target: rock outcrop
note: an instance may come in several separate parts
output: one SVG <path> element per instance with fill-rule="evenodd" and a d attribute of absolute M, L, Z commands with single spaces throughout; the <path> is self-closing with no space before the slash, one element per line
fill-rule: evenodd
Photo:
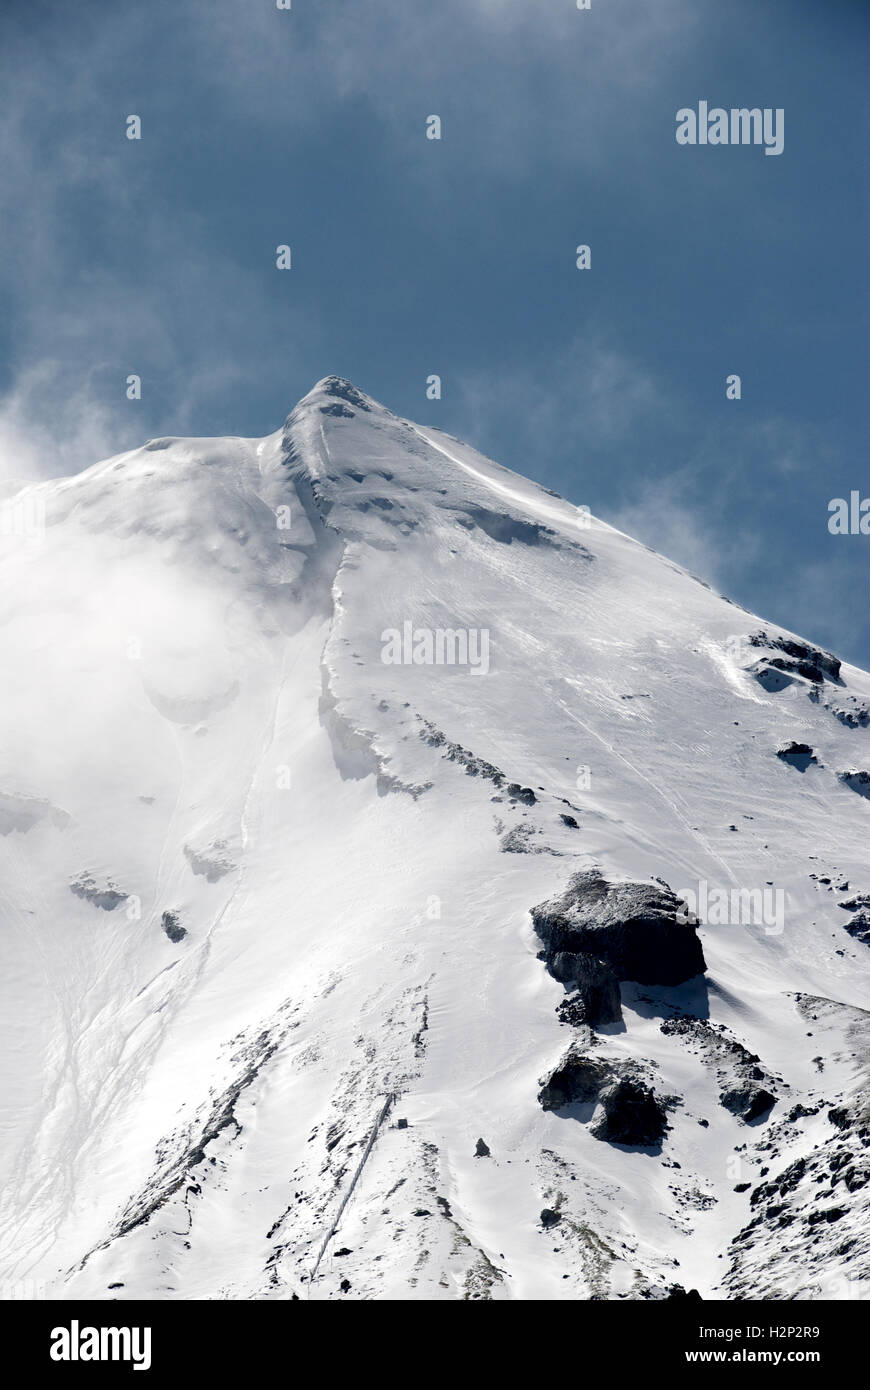
<path fill-rule="evenodd" d="M 805 771 L 808 766 L 817 762 L 813 748 L 804 742 L 790 741 L 777 749 L 777 757 L 781 760 L 801 771 Z"/>
<path fill-rule="evenodd" d="M 766 1114 L 777 1101 L 777 1095 L 773 1088 L 775 1084 L 783 1085 L 781 1078 L 773 1076 L 761 1063 L 760 1058 L 731 1036 L 723 1024 L 716 1025 L 693 1016 L 683 1016 L 665 1020 L 659 1027 L 664 1036 L 678 1036 L 714 1070 L 719 1088 L 719 1102 L 726 1110 L 748 1123 Z"/>
<path fill-rule="evenodd" d="M 590 1056 L 584 1044 L 573 1043 L 552 1072 L 544 1081 L 538 1099 L 544 1110 L 558 1110 L 570 1104 L 597 1104 L 590 1130 L 594 1137 L 605 1142 L 648 1147 L 659 1143 L 668 1129 L 665 1105 L 644 1082 L 637 1069 L 629 1063 L 611 1061 Z"/>
<path fill-rule="evenodd" d="M 582 1003 L 582 1021 L 594 1027 L 622 1021 L 621 1000 L 618 980 L 611 967 L 604 961 L 587 953 L 557 952 L 549 963 L 550 972 L 557 980 L 578 992 L 578 1003 Z"/>
<path fill-rule="evenodd" d="M 591 1131 L 596 1138 L 612 1143 L 649 1147 L 658 1144 L 664 1136 L 668 1128 L 665 1109 L 653 1091 L 638 1081 L 627 1077 L 620 1077 L 602 1091 L 599 1098 L 603 1113 L 592 1124 Z"/>
<path fill-rule="evenodd" d="M 853 769 L 840 772 L 837 775 L 839 781 L 860 795 L 870 798 L 870 772 L 862 769 Z"/>
<path fill-rule="evenodd" d="M 615 978 L 653 985 L 677 985 L 703 972 L 706 967 L 695 923 L 684 921 L 685 907 L 668 886 L 633 881 L 609 882 L 596 869 L 575 874 L 561 895 L 534 907 L 531 913 L 536 932 L 546 946 L 546 959 L 554 964 L 559 954 L 587 955 L 609 966 Z"/>
<path fill-rule="evenodd" d="M 186 929 L 181 925 L 180 915 L 176 912 L 171 910 L 163 911 L 161 922 L 162 927 L 169 940 L 175 944 L 178 943 L 186 937 L 187 933 Z"/>
<path fill-rule="evenodd" d="M 590 1057 L 584 1046 L 575 1043 L 571 1045 L 554 1070 L 544 1081 L 538 1099 L 544 1110 L 555 1110 L 572 1103 L 589 1103 L 597 1100 L 601 1092 L 614 1078 L 615 1073 L 611 1063 Z"/>
<path fill-rule="evenodd" d="M 841 662 L 834 655 L 801 640 L 780 636 L 770 636 L 766 631 L 749 636 L 749 645 L 783 653 L 779 656 L 766 656 L 762 657 L 763 669 L 756 673 L 759 679 L 770 667 L 788 677 L 796 675 L 817 684 L 827 681 L 840 683 Z"/>

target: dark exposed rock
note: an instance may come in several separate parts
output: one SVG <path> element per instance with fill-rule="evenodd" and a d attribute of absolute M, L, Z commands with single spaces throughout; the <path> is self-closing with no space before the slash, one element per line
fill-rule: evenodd
<path fill-rule="evenodd" d="M 861 796 L 870 798 L 870 772 L 856 769 L 839 772 L 837 776 L 839 781 Z"/>
<path fill-rule="evenodd" d="M 563 823 L 570 828 L 579 829 L 578 821 L 572 816 L 564 813 L 560 813 L 560 818 Z"/>
<path fill-rule="evenodd" d="M 543 1084 L 538 1099 L 544 1110 L 556 1109 L 574 1102 L 587 1103 L 596 1101 L 601 1091 L 615 1076 L 611 1065 L 601 1060 L 591 1058 L 582 1046 L 572 1045 Z"/>
<path fill-rule="evenodd" d="M 668 1128 L 665 1106 L 639 1078 L 634 1067 L 591 1057 L 582 1045 L 573 1044 L 544 1083 L 537 1099 L 545 1110 L 558 1109 L 573 1103 L 586 1104 L 600 1102 L 601 1108 L 589 1130 L 595 1137 L 606 1142 L 632 1145 L 649 1146 L 659 1143 Z"/>
<path fill-rule="evenodd" d="M 652 1090 L 627 1077 L 621 1077 L 602 1090 L 599 1097 L 604 1113 L 590 1128 L 595 1137 L 609 1142 L 629 1145 L 650 1146 L 660 1142 L 668 1128 L 665 1109 Z"/>
<path fill-rule="evenodd" d="M 180 915 L 176 912 L 171 910 L 163 911 L 161 922 L 164 931 L 169 939 L 174 943 L 178 943 L 186 937 L 187 933 L 186 929 L 181 925 Z"/>
<path fill-rule="evenodd" d="M 559 953 L 588 954 L 609 964 L 618 980 L 631 980 L 647 984 L 676 985 L 704 971 L 706 967 L 695 924 L 681 920 L 686 908 L 670 889 L 654 883 L 626 882 L 609 883 L 596 869 L 573 875 L 562 894 L 531 909 L 535 930 L 547 948 L 548 960 Z"/>
<path fill-rule="evenodd" d="M 555 1226 L 561 1221 L 561 1217 L 558 1212 L 548 1208 L 544 1208 L 540 1214 L 540 1220 L 544 1229 L 549 1229 Z"/>
<path fill-rule="evenodd" d="M 803 772 L 809 765 L 817 763 L 813 748 L 807 744 L 794 741 L 790 741 L 778 749 L 776 755 L 781 760 Z"/>
<path fill-rule="evenodd" d="M 819 1110 L 820 1106 L 810 1107 L 806 1107 L 801 1103 L 797 1103 L 789 1112 L 787 1118 L 791 1123 L 798 1119 L 811 1116 L 817 1114 Z"/>
<path fill-rule="evenodd" d="M 587 1021 L 586 1006 L 582 996 L 578 994 L 567 995 L 558 1005 L 556 1011 L 560 1022 L 576 1028 L 585 1025 Z"/>
<path fill-rule="evenodd" d="M 483 1138 L 478 1138 L 475 1149 L 475 1157 L 489 1157 L 492 1153 Z"/>
<path fill-rule="evenodd" d="M 749 1078 L 738 1082 L 720 1094 L 719 1099 L 723 1107 L 747 1122 L 758 1118 L 771 1108 L 776 1101 L 776 1097 L 764 1087 Z"/>
<path fill-rule="evenodd" d="M 321 387 L 328 396 L 348 403 L 365 412 L 371 412 L 371 407 L 366 399 L 362 394 L 349 380 L 336 376 L 329 376 L 322 381 Z"/>
<path fill-rule="evenodd" d="M 837 708 L 832 710 L 834 717 L 847 727 L 854 728 L 866 728 L 870 723 L 870 705 L 858 705 L 851 709 Z"/>
<path fill-rule="evenodd" d="M 833 1222 L 842 1218 L 846 1213 L 846 1209 L 842 1207 L 828 1207 L 830 1208 L 817 1209 L 809 1213 L 806 1219 L 809 1225 L 813 1225 L 822 1222 Z"/>
<path fill-rule="evenodd" d="M 208 1147 L 226 1134 L 239 1136 L 243 1128 L 235 1113 L 242 1095 L 255 1081 L 277 1050 L 286 1033 L 287 1023 L 262 1031 L 243 1045 L 232 1058 L 239 1068 L 234 1078 L 224 1091 L 210 1099 L 204 1115 L 197 1120 L 195 1131 L 188 1130 L 178 1150 L 161 1159 L 161 1166 L 144 1188 L 130 1200 L 115 1229 L 114 1236 L 121 1237 L 143 1225 L 183 1187 L 187 1186 L 195 1168 L 207 1159 L 214 1165 L 216 1157 L 208 1154 Z"/>
<path fill-rule="evenodd" d="M 536 802 L 535 792 L 529 787 L 522 787 L 517 783 L 509 783 L 506 788 L 506 792 L 511 799 L 516 800 L 528 805 L 534 805 Z"/>
<path fill-rule="evenodd" d="M 870 945 L 870 911 L 864 908 L 845 924 L 846 931 L 854 938 L 863 944 Z"/>
<path fill-rule="evenodd" d="M 554 543 L 557 535 L 552 529 L 539 523 L 529 521 L 504 513 L 498 513 L 482 507 L 468 507 L 463 514 L 456 517 L 457 522 L 467 530 L 472 530 L 476 525 L 492 539 L 503 544 L 510 545 L 514 540 L 530 545 L 549 545 Z"/>
<path fill-rule="evenodd" d="M 584 1014 L 583 1021 L 593 1027 L 622 1021 L 619 983 L 612 969 L 606 962 L 586 953 L 557 952 L 549 964 L 550 973 L 559 981 L 576 989 L 582 1001 Z"/>
<path fill-rule="evenodd" d="M 770 1075 L 760 1063 L 759 1057 L 730 1035 L 724 1024 L 714 1025 L 708 1021 L 688 1015 L 664 1020 L 659 1028 L 663 1034 L 680 1036 L 691 1046 L 698 1049 L 704 1059 L 714 1066 L 721 1091 L 718 1099 L 725 1108 L 747 1120 L 756 1118 L 774 1103 L 776 1096 L 770 1088 L 779 1079 Z M 770 1097 L 765 1105 L 763 1097 Z"/>
<path fill-rule="evenodd" d="M 637 1297 L 642 1300 L 651 1301 L 702 1301 L 701 1296 L 697 1289 L 692 1289 L 688 1291 L 681 1284 L 673 1284 L 669 1285 L 646 1285 L 638 1290 Z"/>
<path fill-rule="evenodd" d="M 855 911 L 862 908 L 870 908 L 870 893 L 858 893 L 849 899 L 841 901 L 838 905 L 845 910 L 851 911 Z"/>
<path fill-rule="evenodd" d="M 803 641 L 782 636 L 770 636 L 765 630 L 749 637 L 749 642 L 752 646 L 782 652 L 784 657 L 764 657 L 765 665 L 790 673 L 794 673 L 818 684 L 827 680 L 840 683 L 841 662 L 832 654 Z"/>

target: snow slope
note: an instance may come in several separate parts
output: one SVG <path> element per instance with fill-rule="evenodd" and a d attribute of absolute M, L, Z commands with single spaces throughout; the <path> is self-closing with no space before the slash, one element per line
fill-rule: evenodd
<path fill-rule="evenodd" d="M 861 1297 L 866 1292 L 868 944 L 846 930 L 870 889 L 870 799 L 837 773 L 870 769 L 870 675 L 849 666 L 805 676 L 779 642 L 792 640 L 644 546 L 440 432 L 403 421 L 340 378 L 326 378 L 266 439 L 162 439 L 25 494 L 47 517 L 44 539 L 5 534 L 0 562 L 0 874 L 3 1107 L 0 1122 L 0 1289 L 8 1298 L 34 1285 L 59 1298 L 606 1298 L 662 1296 L 678 1284 L 710 1297 Z M 591 866 L 613 879 L 662 880 L 677 892 L 772 888 L 782 893 L 783 920 L 700 925 L 707 974 L 675 987 L 622 983 L 623 1023 L 583 1034 L 594 1056 L 637 1063 L 669 1105 L 669 1131 L 658 1149 L 602 1142 L 575 1110 L 544 1111 L 536 1095 L 578 1031 L 556 1015 L 566 990 L 546 970 L 528 912 Z M 708 1032 L 661 1029 L 683 1014 L 706 1021 L 757 1057 L 777 1096 L 772 1110 L 748 1124 L 719 1103 L 723 1074 Z M 386 663 L 384 634 L 405 626 L 488 634 L 488 659 L 476 665 Z M 806 769 L 776 753 L 792 739 L 814 750 Z"/>

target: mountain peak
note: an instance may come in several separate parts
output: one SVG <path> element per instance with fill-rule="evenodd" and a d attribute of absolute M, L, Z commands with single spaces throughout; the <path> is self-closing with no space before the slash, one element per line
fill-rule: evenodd
<path fill-rule="evenodd" d="M 366 412 L 386 409 L 356 386 L 349 379 L 335 375 L 328 375 L 318 381 L 298 404 L 297 409 L 303 406 L 319 406 L 322 414 L 342 416 L 351 416 L 354 409 Z"/>

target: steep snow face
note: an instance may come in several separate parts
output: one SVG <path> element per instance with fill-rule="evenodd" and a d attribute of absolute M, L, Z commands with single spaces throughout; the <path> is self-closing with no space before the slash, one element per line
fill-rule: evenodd
<path fill-rule="evenodd" d="M 82 1298 L 659 1298 L 679 1284 L 713 1297 L 860 1297 L 866 1278 L 868 944 L 870 803 L 859 774 L 870 770 L 870 678 L 736 607 L 670 561 L 446 435 L 399 419 L 344 380 L 328 377 L 266 439 L 163 439 L 18 497 L 46 520 L 45 537 L 3 535 L 1 608 L 0 877 L 4 966 L 0 979 L 4 1106 L 0 1123 L 0 1286 Z M 675 932 L 702 973 L 652 965 L 643 932 L 652 902 L 663 952 Z M 551 903 L 584 933 L 547 947 L 530 910 Z"/>

